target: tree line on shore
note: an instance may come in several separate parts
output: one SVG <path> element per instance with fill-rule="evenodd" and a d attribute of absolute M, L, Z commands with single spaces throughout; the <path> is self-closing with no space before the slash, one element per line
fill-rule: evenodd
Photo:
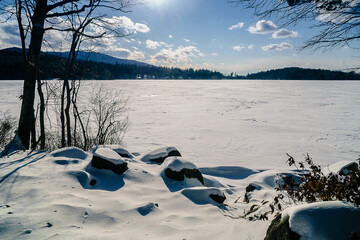
<path fill-rule="evenodd" d="M 195 70 L 192 68 L 187 69 L 173 68 L 149 65 L 129 64 L 113 64 L 101 62 L 77 60 L 72 74 L 72 78 L 77 79 L 111 80 L 116 79 L 134 79 L 138 78 L 147 79 L 254 79 L 297 80 L 360 80 L 360 75 L 353 71 L 351 72 L 335 71 L 320 69 L 307 69 L 296 67 L 292 67 L 280 69 L 276 69 L 244 75 L 239 75 L 232 73 L 228 75 L 223 74 L 218 71 L 214 71 L 205 69 L 199 69 Z M 24 71 L 23 62 L 19 52 L 2 50 L 0 52 L 0 79 L 5 80 L 24 79 Z M 58 56 L 42 53 L 40 57 L 42 75 L 44 79 L 62 79 L 65 68 L 66 59 Z"/>

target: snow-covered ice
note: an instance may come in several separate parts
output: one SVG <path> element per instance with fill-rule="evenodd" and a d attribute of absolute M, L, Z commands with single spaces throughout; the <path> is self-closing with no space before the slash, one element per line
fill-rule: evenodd
<path fill-rule="evenodd" d="M 284 81 L 258 80 L 230 81 L 226 80 L 214 81 L 127 80 L 101 82 L 115 91 L 121 90 L 129 97 L 128 101 L 130 125 L 124 139 L 127 148 L 132 152 L 145 153 L 164 146 L 176 146 L 183 155 L 191 159 L 198 167 L 239 166 L 254 169 L 266 169 L 283 166 L 287 158 L 285 153 L 289 153 L 298 160 L 303 160 L 304 154 L 309 153 L 315 162 L 325 167 L 339 161 L 354 161 L 360 154 L 360 108 L 359 81 Z M 9 109 L 16 117 L 20 110 L 20 100 L 22 81 L 0 81 L 0 110 Z M 91 89 L 91 85 L 99 82 L 87 81 L 84 85 L 85 97 Z"/>

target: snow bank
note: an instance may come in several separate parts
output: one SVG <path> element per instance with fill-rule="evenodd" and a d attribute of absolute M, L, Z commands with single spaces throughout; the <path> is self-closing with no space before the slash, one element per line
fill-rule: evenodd
<path fill-rule="evenodd" d="M 107 148 L 111 149 L 117 153 L 122 157 L 124 158 L 128 158 L 130 159 L 134 158 L 133 154 L 130 153 L 130 152 L 119 145 L 99 145 L 97 146 L 93 146 L 90 150 L 91 153 L 94 153 L 97 149 L 102 148 Z"/>
<path fill-rule="evenodd" d="M 184 189 L 180 192 L 188 198 L 193 202 L 196 204 L 201 204 L 199 205 L 208 204 L 221 204 L 226 199 L 224 193 L 222 193 L 219 189 L 215 188 L 199 187 L 196 187 L 192 188 Z"/>
<path fill-rule="evenodd" d="M 57 157 L 73 158 L 85 160 L 89 154 L 76 147 L 66 147 L 54 151 L 49 154 L 50 156 Z"/>
<path fill-rule="evenodd" d="M 171 170 L 179 172 L 184 169 L 191 169 L 195 170 L 198 169 L 196 165 L 188 161 L 181 157 L 172 157 L 171 159 L 170 157 L 167 165 L 166 168 L 170 168 Z"/>
<path fill-rule="evenodd" d="M 98 157 L 106 160 L 112 163 L 117 165 L 119 164 L 123 164 L 124 162 L 122 159 L 116 152 L 109 148 L 103 147 L 99 148 L 93 153 L 94 158 L 95 157 Z"/>
<path fill-rule="evenodd" d="M 150 162 L 163 163 L 166 158 L 172 156 L 181 156 L 180 152 L 174 147 L 164 147 L 152 151 L 147 154 L 140 159 L 144 162 Z"/>
<path fill-rule="evenodd" d="M 348 239 L 352 232 L 360 230 L 360 209 L 349 203 L 337 201 L 331 202 L 321 202 L 301 205 L 288 208 L 282 212 L 282 218 L 289 216 L 289 223 L 291 230 L 300 235 L 302 240 L 309 239 L 314 239 L 321 240 L 332 239 L 343 240 Z"/>

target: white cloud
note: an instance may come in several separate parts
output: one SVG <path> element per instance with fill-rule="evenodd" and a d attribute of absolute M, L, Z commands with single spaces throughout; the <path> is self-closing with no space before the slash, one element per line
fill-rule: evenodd
<path fill-rule="evenodd" d="M 190 42 L 190 40 L 188 39 L 184 39 L 186 38 L 182 39 L 186 42 Z"/>
<path fill-rule="evenodd" d="M 168 35 L 168 38 L 172 39 L 173 37 L 173 35 Z"/>
<path fill-rule="evenodd" d="M 286 49 L 293 48 L 293 47 L 294 46 L 289 43 L 284 42 L 280 44 L 270 44 L 262 47 L 263 50 L 266 51 L 276 50 L 279 51 Z"/>
<path fill-rule="evenodd" d="M 0 44 L 1 48 L 17 47 L 21 46 L 20 45 L 18 30 L 17 23 L 15 20 L 11 20 L 5 21 L 6 19 L 0 16 L 0 23 L 1 21 L 0 28 Z"/>
<path fill-rule="evenodd" d="M 211 56 L 218 56 L 218 53 L 214 53 L 216 52 L 212 53 L 211 52 Z"/>
<path fill-rule="evenodd" d="M 146 40 L 145 45 L 146 43 L 146 48 L 151 49 L 156 49 L 162 45 L 162 44 L 156 41 L 148 40 Z"/>
<path fill-rule="evenodd" d="M 230 28 L 229 26 L 229 30 L 231 31 L 238 28 L 243 28 L 244 26 L 244 22 L 240 22 L 236 24 L 231 26 Z"/>
<path fill-rule="evenodd" d="M 145 24 L 141 23 L 135 23 L 129 18 L 125 16 L 121 16 L 117 17 L 118 16 L 114 16 L 110 18 L 102 18 L 101 21 L 96 21 L 96 25 L 92 25 L 92 30 L 95 31 L 99 28 L 103 31 L 103 28 L 108 29 L 114 29 L 114 26 L 118 29 L 123 31 L 123 33 L 128 34 L 134 34 L 138 32 L 145 33 L 149 32 L 150 28 Z"/>
<path fill-rule="evenodd" d="M 163 49 L 159 52 L 154 55 L 152 55 L 150 61 L 155 64 L 158 63 L 169 64 L 173 64 L 177 65 L 192 62 L 192 58 L 204 56 L 195 46 L 188 46 L 186 47 L 180 46 L 176 49 L 173 49 L 169 47 Z"/>
<path fill-rule="evenodd" d="M 145 57 L 144 53 L 135 49 L 132 51 L 128 49 L 122 48 L 118 48 L 110 51 L 106 51 L 105 53 L 110 53 L 110 55 L 121 58 L 137 60 L 138 59 L 144 59 Z"/>
<path fill-rule="evenodd" d="M 255 26 L 251 26 L 246 30 L 253 34 L 267 34 L 273 32 L 277 30 L 277 26 L 271 21 L 261 20 L 257 22 Z"/>
<path fill-rule="evenodd" d="M 245 47 L 237 45 L 238 46 L 233 46 L 233 48 L 232 46 L 233 50 L 238 51 L 240 51 L 245 48 Z"/>
<path fill-rule="evenodd" d="M 272 34 L 272 37 L 276 39 L 280 38 L 297 37 L 298 37 L 298 32 L 294 31 L 290 31 L 286 29 L 281 29 L 277 31 Z"/>
<path fill-rule="evenodd" d="M 248 49 L 253 49 L 254 48 L 254 44 L 250 44 L 248 47 Z"/>

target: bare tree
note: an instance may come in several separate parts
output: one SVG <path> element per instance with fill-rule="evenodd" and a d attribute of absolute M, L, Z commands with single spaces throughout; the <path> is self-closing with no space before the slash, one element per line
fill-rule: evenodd
<path fill-rule="evenodd" d="M 97 2 L 97 4 L 92 5 L 85 14 L 78 13 L 67 16 L 66 22 L 69 24 L 63 28 L 57 28 L 56 31 L 66 31 L 71 32 L 72 37 L 68 56 L 65 65 L 64 82 L 61 97 L 61 114 L 60 112 L 61 120 L 61 146 L 72 146 L 71 121 L 70 113 L 71 103 L 72 103 L 74 109 L 76 103 L 76 99 L 78 91 L 75 87 L 80 85 L 69 83 L 70 79 L 76 60 L 77 55 L 80 50 L 82 43 L 86 41 L 90 41 L 101 38 L 114 37 L 124 37 L 133 33 L 124 33 L 121 28 L 121 27 L 109 21 L 105 14 L 96 14 L 95 11 L 102 2 Z M 74 115 L 75 120 L 79 120 L 81 127 L 82 123 L 79 113 L 78 115 Z M 96 32 L 88 31 L 89 28 L 94 28 L 95 26 L 97 30 Z M 119 11 L 125 12 L 124 8 Z M 76 5 L 72 7 L 76 10 Z M 52 26 L 51 30 L 55 30 Z M 70 81 L 76 81 L 75 79 Z M 66 128 L 66 134 L 64 133 Z"/>
<path fill-rule="evenodd" d="M 302 20 L 315 20 L 315 26 L 320 30 L 320 32 L 304 43 L 303 49 L 308 48 L 312 48 L 315 50 L 329 50 L 346 45 L 350 47 L 359 48 L 360 32 L 360 0 L 281 0 L 277 1 L 269 0 L 228 0 L 228 2 L 233 3 L 237 5 L 244 4 L 249 8 L 255 9 L 255 15 L 266 18 L 275 17 L 283 26 L 291 24 L 295 24 Z"/>
<path fill-rule="evenodd" d="M 90 116 L 90 127 L 92 130 L 88 132 L 91 134 L 90 138 L 93 145 L 116 144 L 120 144 L 122 140 L 124 134 L 129 124 L 128 117 L 124 115 L 127 110 L 127 98 L 123 96 L 122 92 L 113 92 L 101 85 L 94 89 L 90 99 L 91 107 L 89 110 Z"/>
<path fill-rule="evenodd" d="M 23 55 L 25 66 L 25 75 L 22 98 L 22 103 L 17 133 L 23 145 L 27 150 L 30 146 L 30 139 L 32 143 L 32 147 L 36 147 L 36 140 L 34 106 L 36 83 L 39 76 L 39 57 L 44 38 L 44 32 L 56 28 L 54 26 L 47 28 L 46 24 L 51 23 L 52 19 L 65 17 L 77 14 L 85 14 L 95 6 L 98 8 L 107 8 L 115 11 L 122 10 L 126 7 L 132 4 L 132 0 L 14 0 L 4 0 L 0 2 L 0 11 L 15 16 L 18 22 Z M 30 35 L 29 43 L 27 53 L 26 48 L 27 41 L 26 37 Z"/>

